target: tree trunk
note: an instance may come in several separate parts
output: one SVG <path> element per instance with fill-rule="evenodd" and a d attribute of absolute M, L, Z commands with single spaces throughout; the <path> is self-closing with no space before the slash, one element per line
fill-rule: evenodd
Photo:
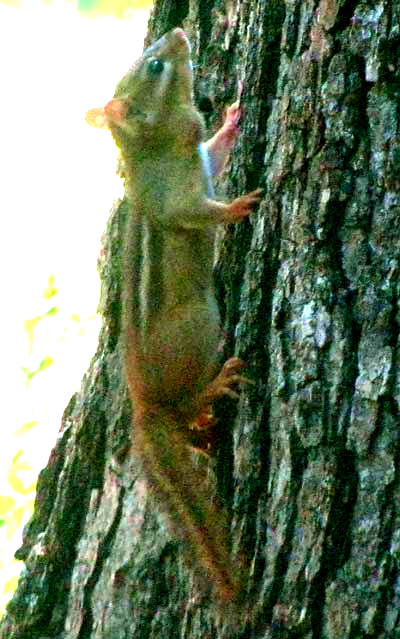
<path fill-rule="evenodd" d="M 39 480 L 36 507 L 17 556 L 27 564 L 0 630 L 2 639 L 134 639 L 278 638 L 331 639 L 400 639 L 400 371 L 399 323 L 400 119 L 400 5 L 394 0 L 359 3 L 348 0 L 256 0 L 250 2 L 168 2 L 156 2 L 147 42 L 182 22 L 192 41 L 197 75 L 196 96 L 212 132 L 220 121 L 223 107 L 236 99 L 238 80 L 243 82 L 244 117 L 229 173 L 219 186 L 229 197 L 264 185 L 266 193 L 260 210 L 239 226 L 222 230 L 219 238 L 216 283 L 225 333 L 224 355 L 244 358 L 255 385 L 244 389 L 238 406 L 227 404 L 219 408 L 220 447 L 212 472 L 231 518 L 232 553 L 249 558 L 246 608 L 235 630 L 198 587 L 182 558 L 180 543 L 169 534 L 135 462 L 119 463 L 118 450 L 130 439 L 131 419 L 119 353 L 120 315 L 120 243 L 125 213 L 124 202 L 113 209 L 101 259 L 104 323 L 97 352 L 78 392 L 66 409 L 57 443 Z"/>

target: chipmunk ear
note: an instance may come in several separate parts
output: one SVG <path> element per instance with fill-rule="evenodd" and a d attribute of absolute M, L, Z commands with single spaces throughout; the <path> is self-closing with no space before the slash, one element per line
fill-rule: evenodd
<path fill-rule="evenodd" d="M 90 125 L 97 128 L 105 129 L 109 128 L 110 121 L 116 124 L 120 124 L 124 121 L 128 108 L 126 100 L 119 98 L 113 98 L 103 107 L 90 109 L 85 116 L 86 122 Z"/>

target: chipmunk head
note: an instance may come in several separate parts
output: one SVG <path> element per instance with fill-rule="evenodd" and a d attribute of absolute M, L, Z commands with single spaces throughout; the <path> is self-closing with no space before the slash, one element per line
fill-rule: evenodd
<path fill-rule="evenodd" d="M 114 97 L 103 107 L 91 109 L 86 113 L 86 120 L 91 126 L 110 129 L 119 147 L 124 147 L 127 140 L 144 134 L 153 127 L 161 126 L 167 129 L 170 116 L 179 109 L 192 104 L 193 73 L 190 57 L 190 44 L 183 30 L 178 27 L 163 36 L 147 49 L 117 85 Z"/>

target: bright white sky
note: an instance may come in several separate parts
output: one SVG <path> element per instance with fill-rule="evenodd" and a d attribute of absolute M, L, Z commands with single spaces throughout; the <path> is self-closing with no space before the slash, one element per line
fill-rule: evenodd
<path fill-rule="evenodd" d="M 99 284 L 96 267 L 101 238 L 113 200 L 121 193 L 121 183 L 115 175 L 116 151 L 108 133 L 89 128 L 84 119 L 86 109 L 103 104 L 111 98 L 116 83 L 141 52 L 148 13 L 139 12 L 126 22 L 111 18 L 81 18 L 72 3 L 61 0 L 46 5 L 38 0 L 22 0 L 23 9 L 13 8 L 0 3 L 0 204 L 1 226 L 0 276 L 1 296 L 0 333 L 2 411 L 2 445 L 0 449 L 0 467 L 5 468 L 7 449 L 5 440 L 13 430 L 45 410 L 49 442 L 35 434 L 42 465 L 46 463 L 49 450 L 56 437 L 62 413 L 72 393 L 77 389 L 96 347 L 96 326 L 88 331 L 87 341 L 72 334 L 67 322 L 71 313 L 86 317 L 95 314 L 99 296 Z M 28 344 L 23 328 L 24 320 L 42 313 L 48 306 L 41 296 L 51 273 L 61 292 L 55 302 L 61 305 L 60 318 L 46 320 L 35 340 L 39 360 L 47 354 L 55 358 L 54 364 L 44 373 L 39 374 L 26 393 L 21 367 L 28 362 Z M 64 347 L 59 338 L 63 321 L 66 325 Z"/>

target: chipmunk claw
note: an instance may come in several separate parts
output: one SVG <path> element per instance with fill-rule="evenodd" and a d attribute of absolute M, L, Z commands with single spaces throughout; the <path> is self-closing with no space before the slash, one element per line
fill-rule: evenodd
<path fill-rule="evenodd" d="M 236 400 L 239 398 L 238 392 L 232 388 L 237 386 L 239 384 L 253 384 L 255 383 L 239 373 L 245 368 L 245 363 L 240 358 L 232 357 L 226 361 L 217 377 L 214 380 L 208 387 L 206 393 L 207 399 L 207 403 L 211 403 L 221 396 L 228 396 Z"/>
<path fill-rule="evenodd" d="M 216 446 L 216 436 L 217 420 L 213 414 L 212 405 L 214 401 L 222 397 L 229 397 L 234 400 L 238 400 L 240 396 L 235 388 L 240 384 L 254 384 L 254 382 L 241 374 L 246 365 L 240 358 L 232 357 L 225 362 L 220 372 L 214 380 L 209 385 L 200 400 L 200 407 L 198 415 L 195 420 L 191 422 L 188 433 L 189 443 L 192 449 L 207 456 L 213 456 Z"/>
<path fill-rule="evenodd" d="M 260 202 L 264 191 L 261 187 L 247 194 L 238 197 L 228 204 L 228 209 L 225 215 L 225 222 L 232 223 L 238 222 L 249 215 Z"/>
<path fill-rule="evenodd" d="M 212 455 L 216 445 L 216 433 L 215 428 L 218 421 L 213 414 L 211 405 L 205 405 L 194 421 L 189 426 L 188 436 L 190 447 L 196 452 L 204 454 L 208 456 Z"/>

